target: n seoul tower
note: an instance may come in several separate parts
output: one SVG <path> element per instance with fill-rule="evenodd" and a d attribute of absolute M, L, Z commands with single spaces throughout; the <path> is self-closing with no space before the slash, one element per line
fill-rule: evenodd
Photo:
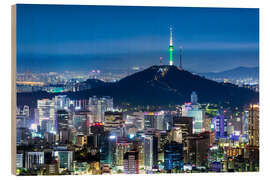
<path fill-rule="evenodd" d="M 172 31 L 172 26 L 170 26 L 170 36 L 169 51 L 169 64 L 172 65 L 173 65 L 173 53 L 174 47 L 173 46 Z"/>

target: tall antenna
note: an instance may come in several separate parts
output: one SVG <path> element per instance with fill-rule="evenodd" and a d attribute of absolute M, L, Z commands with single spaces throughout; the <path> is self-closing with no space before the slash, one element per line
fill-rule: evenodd
<path fill-rule="evenodd" d="M 179 67 L 182 71 L 183 68 L 182 63 L 182 46 L 179 47 L 180 52 L 179 56 L 180 60 L 179 58 L 180 61 L 179 63 Z"/>

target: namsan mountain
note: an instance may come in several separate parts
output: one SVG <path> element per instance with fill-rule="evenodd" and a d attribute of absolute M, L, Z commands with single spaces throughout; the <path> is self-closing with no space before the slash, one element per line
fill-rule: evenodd
<path fill-rule="evenodd" d="M 182 70 L 175 66 L 162 65 L 160 66 L 152 66 L 144 70 L 126 77 L 115 83 L 99 83 L 103 85 L 91 89 L 75 92 L 68 92 L 64 93 L 72 99 L 87 99 L 92 96 L 110 96 L 114 98 L 114 103 L 118 105 L 125 103 L 132 105 L 160 105 L 164 106 L 169 105 L 178 105 L 190 101 L 190 94 L 194 91 L 197 93 L 200 103 L 209 103 L 235 105 L 240 106 L 249 103 L 257 103 L 259 98 L 259 94 L 251 90 L 228 83 L 219 83 L 191 73 L 185 70 Z M 42 92 L 36 92 L 34 93 L 18 93 L 19 99 L 18 103 L 23 102 L 30 102 L 34 103 L 37 99 L 45 98 L 50 98 L 61 93 L 53 94 Z"/>

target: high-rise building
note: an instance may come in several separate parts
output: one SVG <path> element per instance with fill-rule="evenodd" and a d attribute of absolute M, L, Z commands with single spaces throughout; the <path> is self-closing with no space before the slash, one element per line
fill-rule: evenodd
<path fill-rule="evenodd" d="M 25 155 L 26 153 L 25 162 L 25 168 L 28 169 L 37 169 L 41 168 L 44 164 L 44 152 L 26 152 Z"/>
<path fill-rule="evenodd" d="M 181 116 L 183 117 L 174 117 L 173 120 L 173 127 L 176 128 L 180 128 L 182 131 L 184 135 L 183 136 L 184 139 L 186 137 L 192 135 L 193 129 L 192 131 L 193 125 L 193 118 L 191 117 L 187 117 Z"/>
<path fill-rule="evenodd" d="M 54 100 L 47 99 L 37 100 L 38 115 L 39 119 L 39 125 L 40 125 L 43 132 L 53 132 L 56 130 L 55 127 L 55 104 Z"/>
<path fill-rule="evenodd" d="M 105 130 L 119 135 L 122 136 L 124 135 L 124 124 L 123 113 L 121 112 L 115 112 L 107 111 L 109 112 L 105 112 L 105 116 L 104 127 Z"/>
<path fill-rule="evenodd" d="M 117 159 L 116 152 L 116 143 L 117 137 L 114 135 L 110 134 L 107 132 L 106 131 L 102 137 L 101 135 L 100 156 L 100 164 L 107 164 L 111 167 L 115 167 L 117 163 L 116 164 Z"/>
<path fill-rule="evenodd" d="M 251 104 L 249 110 L 249 138 L 248 136 L 249 142 L 249 146 L 259 147 L 259 105 L 255 104 Z"/>
<path fill-rule="evenodd" d="M 132 114 L 128 114 L 126 120 L 126 122 L 124 123 L 133 125 L 139 130 L 143 130 L 144 128 L 144 113 L 142 112 L 133 112 Z"/>
<path fill-rule="evenodd" d="M 183 150 L 184 162 L 188 162 L 188 138 L 192 135 L 193 129 L 192 131 L 193 125 L 193 118 L 191 117 L 174 117 L 173 119 L 172 140 L 183 145 Z"/>
<path fill-rule="evenodd" d="M 189 137 L 189 157 L 189 161 L 197 166 L 206 166 L 208 162 L 208 161 L 207 157 L 210 145 L 210 134 L 209 132 L 205 132 L 203 133 L 197 134 L 193 134 L 192 137 Z"/>
<path fill-rule="evenodd" d="M 228 121 L 227 117 L 223 115 L 222 111 L 218 111 L 217 115 L 213 118 L 213 122 L 215 133 L 215 139 L 218 140 L 220 138 L 227 138 L 228 133 L 228 129 L 227 125 Z"/>
<path fill-rule="evenodd" d="M 24 115 L 16 115 L 16 127 L 19 128 L 28 128 L 29 119 L 30 118 Z"/>
<path fill-rule="evenodd" d="M 28 128 L 30 124 L 30 113 L 29 106 L 26 106 L 27 105 L 25 105 L 22 110 L 21 108 L 17 107 L 16 120 L 16 127 L 19 128 Z"/>
<path fill-rule="evenodd" d="M 138 174 L 139 172 L 139 158 L 138 151 L 134 151 L 136 150 L 132 151 L 129 151 L 124 154 L 124 173 L 127 174 Z"/>
<path fill-rule="evenodd" d="M 171 25 L 170 27 L 170 36 L 169 51 L 169 65 L 173 65 L 173 53 L 174 49 L 173 44 L 172 29 Z"/>
<path fill-rule="evenodd" d="M 159 130 L 163 130 L 165 129 L 164 112 L 162 111 L 158 112 L 145 112 L 144 115 L 144 129 L 151 128 L 153 128 Z"/>
<path fill-rule="evenodd" d="M 65 95 L 59 95 L 54 97 L 55 103 L 55 109 L 58 110 L 68 109 L 69 103 L 68 105 L 67 96 Z"/>
<path fill-rule="evenodd" d="M 198 98 L 195 92 L 192 92 L 191 97 L 191 103 L 185 103 L 182 107 L 182 116 L 188 117 L 192 117 L 193 119 L 193 133 L 200 133 L 204 132 L 204 126 L 205 112 L 204 110 L 200 108 L 200 104 L 197 103 Z"/>
<path fill-rule="evenodd" d="M 66 170 L 71 170 L 72 166 L 73 156 L 73 152 L 71 151 L 53 151 L 53 157 L 57 160 L 59 164 L 59 168 L 68 169 Z"/>
<path fill-rule="evenodd" d="M 92 119 L 91 118 L 92 113 L 90 111 L 86 110 L 78 110 L 80 111 L 75 111 L 75 114 L 73 114 L 73 124 L 77 132 L 77 134 L 79 134 L 88 135 L 89 133 L 89 128 L 91 123 L 93 123 Z"/>
<path fill-rule="evenodd" d="M 101 123 L 95 123 L 91 124 L 90 130 L 90 134 L 91 135 L 87 136 L 87 145 L 92 148 L 96 148 L 99 149 L 102 143 L 103 140 L 104 142 L 104 136 L 105 134 L 104 129 L 104 125 Z"/>
<path fill-rule="evenodd" d="M 70 115 L 68 111 L 66 110 L 58 110 L 57 113 L 57 122 L 56 124 L 57 128 L 56 128 L 59 135 L 59 142 L 67 144 L 69 142 L 71 142 L 71 129 L 69 128 L 70 122 Z"/>
<path fill-rule="evenodd" d="M 69 112 L 65 110 L 58 110 L 57 113 L 57 131 L 60 132 L 62 130 L 67 130 L 69 127 Z"/>
<path fill-rule="evenodd" d="M 164 169 L 168 171 L 170 171 L 174 169 L 179 170 L 181 170 L 183 167 L 183 145 L 180 143 L 178 143 L 173 141 L 171 142 L 166 144 L 164 148 Z"/>
<path fill-rule="evenodd" d="M 202 109 L 196 108 L 192 108 L 192 109 L 188 111 L 187 116 L 188 117 L 193 117 L 193 133 L 201 133 L 203 132 L 204 112 Z"/>
<path fill-rule="evenodd" d="M 23 154 L 22 153 L 18 153 L 17 155 L 16 153 L 16 168 L 23 168 Z"/>
<path fill-rule="evenodd" d="M 20 145 L 21 144 L 29 144 L 29 141 L 28 141 L 31 137 L 31 133 L 29 129 L 30 128 L 16 128 L 16 144 Z"/>
<path fill-rule="evenodd" d="M 91 112 L 92 112 L 93 122 L 104 122 L 104 113 L 107 111 L 113 111 L 113 98 L 109 97 L 106 97 L 98 98 L 94 96 L 92 97 L 90 97 L 89 100 L 88 107 Z"/>
<path fill-rule="evenodd" d="M 144 140 L 144 163 L 146 170 L 147 170 L 151 171 L 152 169 L 157 167 L 158 155 L 158 138 L 154 135 L 146 134 Z"/>
<path fill-rule="evenodd" d="M 243 112 L 242 119 L 242 133 L 246 138 L 248 141 L 249 124 L 249 110 L 248 112 L 247 110 Z"/>
<path fill-rule="evenodd" d="M 116 142 L 116 165 L 119 166 L 123 166 L 124 160 L 123 162 L 124 158 L 124 154 L 132 149 L 132 143 L 125 137 L 117 137 Z"/>

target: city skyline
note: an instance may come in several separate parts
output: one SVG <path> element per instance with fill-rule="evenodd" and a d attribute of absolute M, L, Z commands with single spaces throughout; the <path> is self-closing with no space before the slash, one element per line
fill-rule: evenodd
<path fill-rule="evenodd" d="M 259 13 L 259 9 L 148 7 L 34 5 L 24 5 L 20 4 L 12 7 L 14 17 L 13 36 L 16 55 L 12 62 L 18 67 L 13 73 L 12 98 L 13 164 L 13 174 L 20 176 L 65 175 L 142 174 L 241 172 L 260 172 L 260 110 L 259 95 L 260 91 L 259 76 Z"/>
<path fill-rule="evenodd" d="M 17 69 L 20 73 L 24 71 L 43 72 L 70 70 L 70 71 L 86 71 L 90 69 L 122 68 L 127 69 L 136 66 L 148 67 L 154 64 L 158 65 L 162 56 L 164 64 L 169 64 L 169 57 L 168 48 L 170 35 L 169 30 L 171 24 L 173 28 L 174 53 L 175 65 L 179 66 L 179 46 L 183 46 L 183 66 L 187 69 L 196 72 L 208 72 L 228 70 L 240 66 L 254 67 L 259 65 L 259 9 L 221 8 L 191 8 L 169 7 L 130 7 L 108 6 L 70 6 L 58 5 L 54 6 L 46 5 L 18 5 L 18 23 L 17 27 L 18 37 Z"/>

